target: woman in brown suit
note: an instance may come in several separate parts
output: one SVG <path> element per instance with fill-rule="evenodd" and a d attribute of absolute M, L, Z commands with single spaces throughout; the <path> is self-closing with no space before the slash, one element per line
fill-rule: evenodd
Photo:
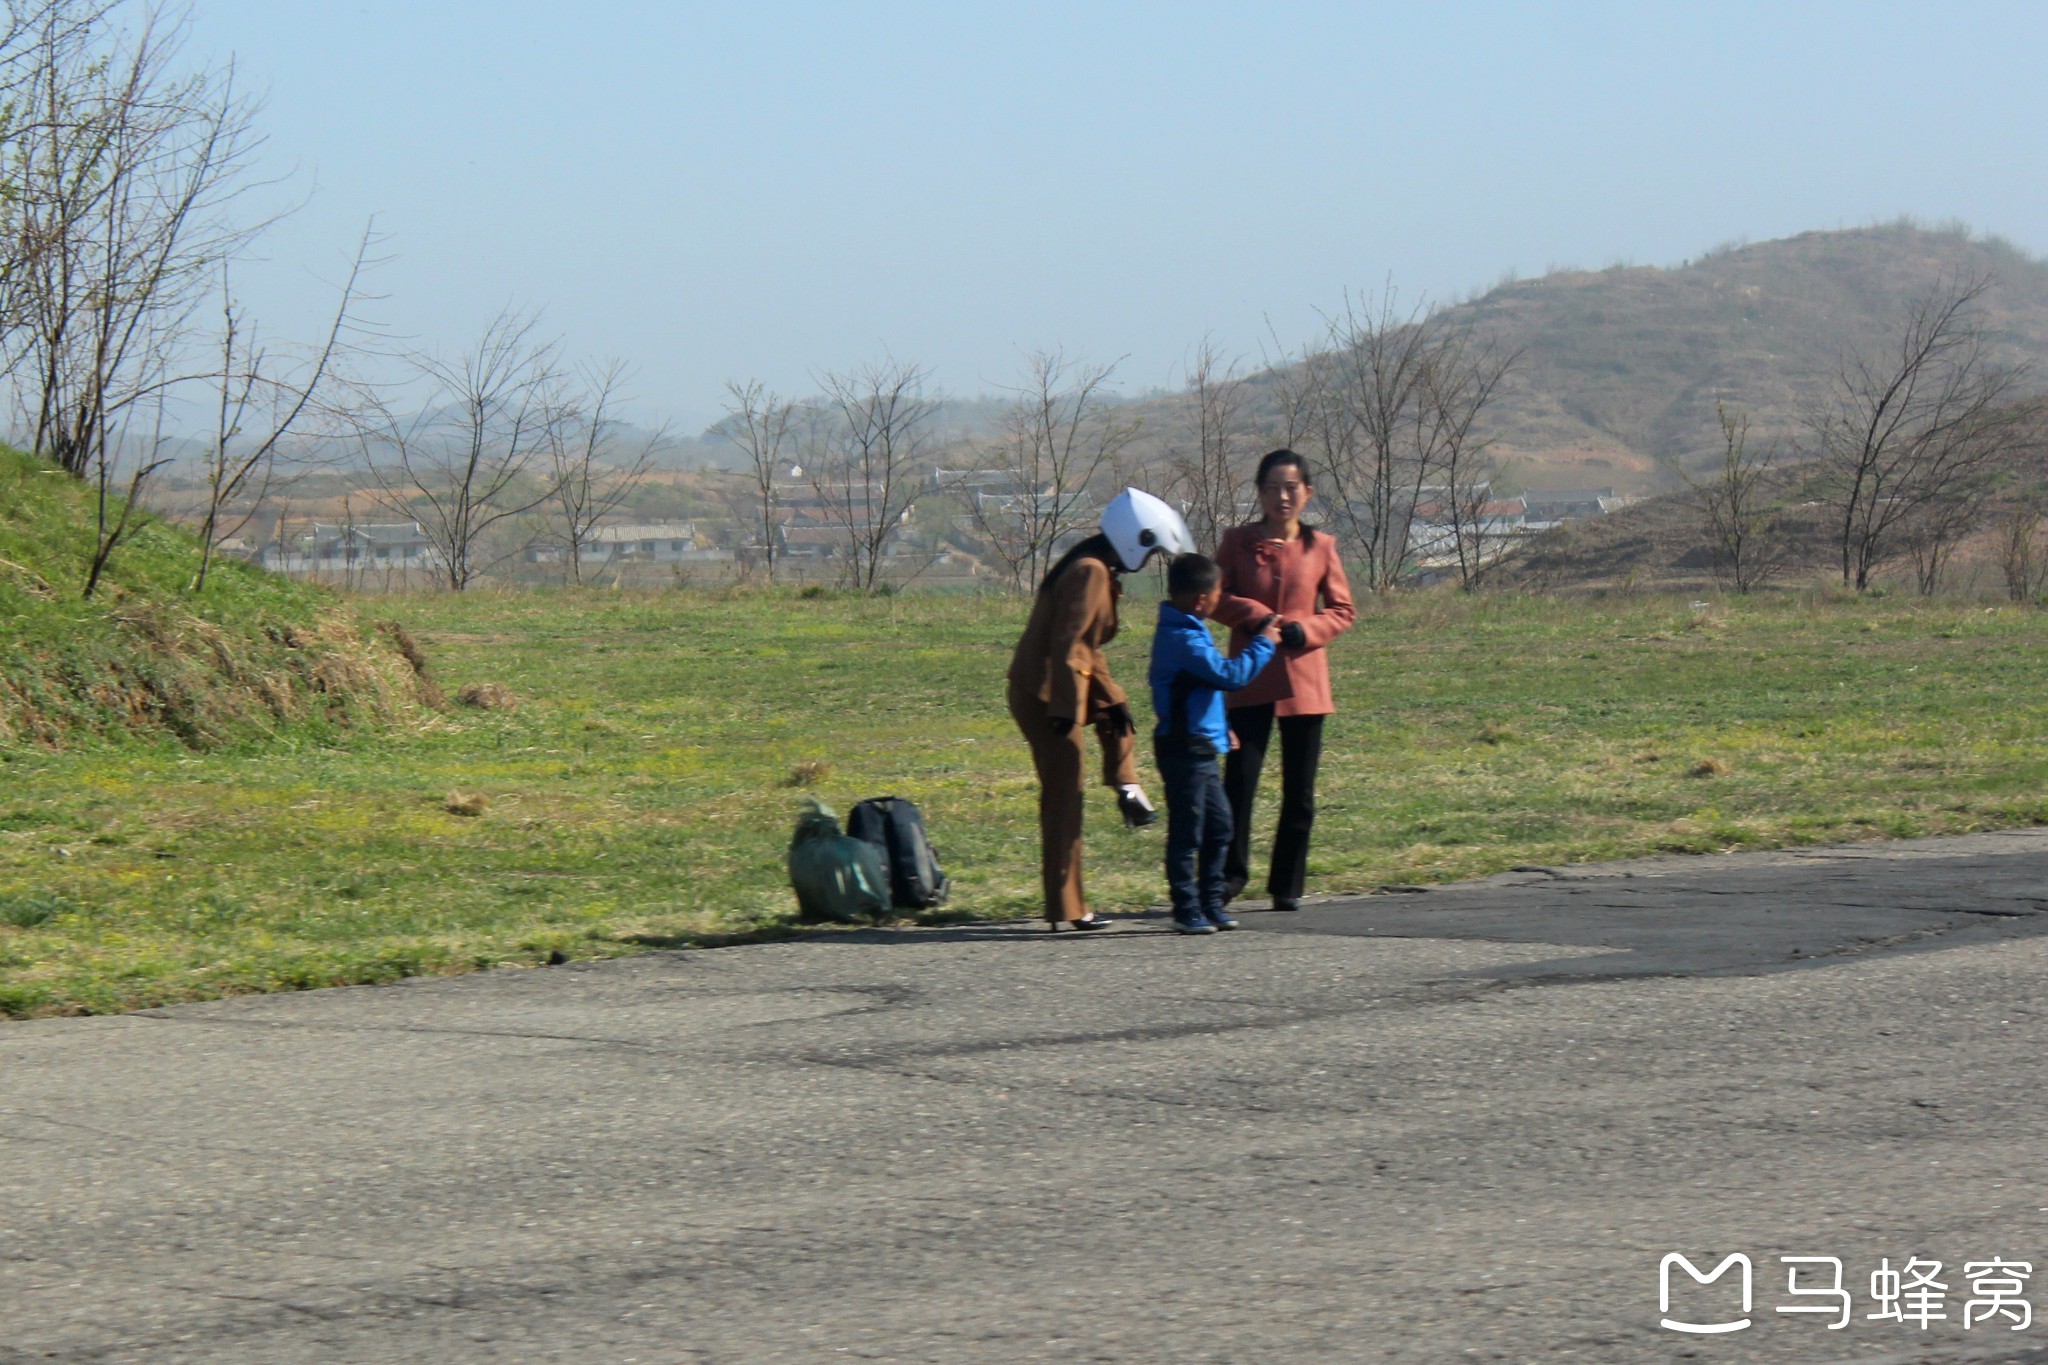
<path fill-rule="evenodd" d="M 1106 924 L 1089 911 L 1083 894 L 1081 833 L 1085 791 L 1082 726 L 1093 726 L 1102 752 L 1102 782 L 1115 790 L 1127 825 L 1149 825 L 1157 816 L 1138 784 L 1133 755 L 1136 726 L 1125 694 L 1111 677 L 1101 649 L 1117 634 L 1121 575 L 1139 569 L 1154 552 L 1185 553 L 1194 547 L 1183 521 L 1170 507 L 1140 490 L 1127 489 L 1105 509 L 1102 532 L 1072 547 L 1044 576 L 1009 670 L 1008 707 L 1030 748 L 1040 785 L 1041 862 L 1046 916 L 1052 929 L 1093 930 Z"/>
<path fill-rule="evenodd" d="M 1282 795 L 1267 884 L 1274 910 L 1295 911 L 1303 893 L 1325 716 L 1334 710 L 1325 645 L 1352 626 L 1355 612 L 1346 576 L 1331 535 L 1304 524 L 1301 517 L 1313 493 L 1307 461 L 1286 448 L 1265 455 L 1255 476 L 1263 519 L 1225 531 L 1216 555 L 1226 596 L 1212 616 L 1232 629 L 1233 656 L 1248 642 L 1250 626 L 1275 611 L 1281 616 L 1282 643 L 1274 661 L 1245 688 L 1229 694 L 1225 703 L 1237 745 L 1226 757 L 1224 784 L 1234 812 L 1234 838 L 1225 867 L 1226 892 L 1233 898 L 1250 882 L 1249 857 L 1253 804 L 1275 722 L 1281 739 Z"/>

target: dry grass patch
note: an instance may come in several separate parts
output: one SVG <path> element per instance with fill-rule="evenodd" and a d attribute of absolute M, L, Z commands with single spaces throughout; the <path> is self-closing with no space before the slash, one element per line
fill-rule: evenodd
<path fill-rule="evenodd" d="M 458 691 L 457 700 L 463 705 L 479 710 L 513 712 L 519 710 L 520 702 L 511 689 L 501 684 L 486 682 L 467 684 Z"/>
<path fill-rule="evenodd" d="M 815 787 L 825 780 L 832 772 L 831 762 L 824 760 L 804 760 L 795 764 L 780 785 L 788 788 L 805 789 Z"/>

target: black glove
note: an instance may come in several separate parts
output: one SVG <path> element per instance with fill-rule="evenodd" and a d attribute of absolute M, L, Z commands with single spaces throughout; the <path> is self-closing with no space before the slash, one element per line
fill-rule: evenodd
<path fill-rule="evenodd" d="M 1280 631 L 1280 642 L 1289 648 L 1300 649 L 1306 648 L 1307 642 L 1303 626 L 1298 621 L 1289 621 L 1282 625 Z"/>
<path fill-rule="evenodd" d="M 1120 702 L 1107 707 L 1101 715 L 1108 723 L 1114 735 L 1135 735 L 1136 731 L 1135 721 L 1127 703 Z"/>
<path fill-rule="evenodd" d="M 1071 717 L 1049 717 L 1049 723 L 1054 736 L 1064 738 L 1071 734 L 1074 728 L 1075 722 Z"/>

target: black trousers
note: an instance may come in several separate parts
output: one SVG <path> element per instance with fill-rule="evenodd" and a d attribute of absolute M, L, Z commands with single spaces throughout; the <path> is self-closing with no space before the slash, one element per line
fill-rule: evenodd
<path fill-rule="evenodd" d="M 1278 717 L 1281 745 L 1282 793 L 1279 817 L 1272 849 L 1267 888 L 1274 898 L 1297 899 L 1303 894 L 1309 843 L 1315 815 L 1315 789 L 1322 747 L 1323 715 Z M 1226 885 L 1240 888 L 1250 883 L 1249 858 L 1254 803 L 1276 717 L 1274 704 L 1230 709 L 1227 717 L 1240 745 L 1225 761 L 1224 786 L 1233 812 L 1233 840 L 1225 867 Z"/>

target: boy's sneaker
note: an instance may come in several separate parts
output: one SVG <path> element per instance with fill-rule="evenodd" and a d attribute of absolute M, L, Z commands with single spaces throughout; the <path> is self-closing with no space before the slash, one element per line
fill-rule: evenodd
<path fill-rule="evenodd" d="M 1217 930 L 1215 926 L 1204 916 L 1198 912 L 1187 917 L 1177 913 L 1172 917 L 1172 928 L 1178 934 L 1198 935 L 1214 934 Z"/>
<path fill-rule="evenodd" d="M 1216 929 L 1224 931 L 1238 929 L 1239 921 L 1222 908 L 1218 908 L 1204 912 L 1205 919 Z"/>

